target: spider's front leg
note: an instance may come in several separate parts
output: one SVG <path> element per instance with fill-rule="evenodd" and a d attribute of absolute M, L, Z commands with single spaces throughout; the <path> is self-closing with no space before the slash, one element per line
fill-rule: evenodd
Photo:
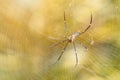
<path fill-rule="evenodd" d="M 91 17 L 90 22 L 87 28 L 82 32 L 80 33 L 83 34 L 90 28 L 92 24 L 92 21 L 93 17 L 91 12 Z"/>
<path fill-rule="evenodd" d="M 67 37 L 70 33 L 69 32 L 68 25 L 66 19 L 66 14 L 64 10 L 64 26 L 66 31 Z"/>

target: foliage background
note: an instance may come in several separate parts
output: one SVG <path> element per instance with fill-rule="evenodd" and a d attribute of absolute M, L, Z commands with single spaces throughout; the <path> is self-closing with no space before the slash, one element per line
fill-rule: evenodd
<path fill-rule="evenodd" d="M 118 0 L 61 0 L 0 0 L 0 80 L 120 80 L 120 26 L 120 22 L 119 24 L 120 18 L 120 1 Z M 92 26 L 89 31 L 79 37 L 79 41 L 76 41 L 77 52 L 79 57 L 79 64 L 76 68 L 74 67 L 75 63 L 75 59 L 74 52 L 72 45 L 68 46 L 68 47 L 63 56 L 61 60 L 56 64 L 52 65 L 56 60 L 62 50 L 64 44 L 51 48 L 49 46 L 64 39 L 65 33 L 64 23 L 63 19 L 63 15 L 64 11 L 66 12 L 67 23 L 68 23 L 70 32 L 73 33 L 78 30 L 83 31 L 89 23 L 91 11 L 93 15 L 93 21 Z M 90 50 L 86 51 L 78 42 L 84 43 L 88 48 Z M 90 43 L 93 39 L 94 43 L 92 46 Z"/>

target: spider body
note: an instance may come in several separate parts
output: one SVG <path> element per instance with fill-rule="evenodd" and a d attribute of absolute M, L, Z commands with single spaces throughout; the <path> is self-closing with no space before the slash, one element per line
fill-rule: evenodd
<path fill-rule="evenodd" d="M 76 66 L 78 63 L 78 59 L 77 52 L 75 44 L 75 39 L 86 32 L 91 26 L 92 22 L 92 15 L 91 13 L 91 17 L 89 25 L 88 24 L 87 28 L 83 29 L 85 30 L 81 32 L 80 31 L 76 31 L 75 33 L 70 36 L 66 37 L 68 38 L 64 40 L 57 43 L 58 44 L 56 44 L 52 46 L 56 46 L 62 43 L 67 42 L 63 48 L 63 49 L 60 55 L 57 60 L 58 62 L 60 60 L 63 54 L 67 47 L 69 43 L 72 43 L 73 45 L 76 58 Z M 67 35 L 69 35 L 68 25 L 67 25 L 65 13 L 64 11 L 64 23 Z M 85 48 L 86 48 L 86 47 L 85 46 Z"/>
<path fill-rule="evenodd" d="M 75 38 L 79 36 L 80 34 L 80 32 L 78 31 L 76 32 L 72 35 L 68 37 L 68 40 L 71 44 L 75 39 Z"/>

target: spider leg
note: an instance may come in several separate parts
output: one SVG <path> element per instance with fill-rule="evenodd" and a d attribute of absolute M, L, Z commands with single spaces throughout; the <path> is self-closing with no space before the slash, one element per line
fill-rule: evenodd
<path fill-rule="evenodd" d="M 51 48 L 56 46 L 60 44 L 65 42 L 66 41 L 68 40 L 66 39 L 64 40 L 63 40 L 57 43 L 50 46 Z"/>
<path fill-rule="evenodd" d="M 68 35 L 69 35 L 68 25 L 67 24 L 66 19 L 66 15 L 64 10 L 64 24 L 67 36 Z"/>
<path fill-rule="evenodd" d="M 75 43 L 73 42 L 74 49 L 76 58 L 76 65 L 75 66 L 79 65 L 78 64 L 78 57 L 76 49 Z"/>
<path fill-rule="evenodd" d="M 88 47 L 85 45 L 81 44 L 84 48 L 88 51 Z"/>
<path fill-rule="evenodd" d="M 67 42 L 61 53 L 56 62 L 58 62 L 61 58 L 68 45 L 69 41 L 67 41 Z"/>
<path fill-rule="evenodd" d="M 83 47 L 87 50 L 88 50 L 88 47 L 82 43 L 81 43 L 79 39 L 76 41 Z"/>
<path fill-rule="evenodd" d="M 80 33 L 82 34 L 86 32 L 91 26 L 92 22 L 92 14 L 91 12 L 91 17 L 90 22 L 87 28 L 82 32 Z"/>

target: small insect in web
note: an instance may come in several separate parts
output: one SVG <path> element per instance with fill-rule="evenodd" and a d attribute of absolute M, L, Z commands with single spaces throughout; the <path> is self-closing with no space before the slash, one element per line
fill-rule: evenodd
<path fill-rule="evenodd" d="M 76 58 L 76 62 L 75 66 L 79 65 L 78 64 L 78 56 L 75 43 L 75 39 L 81 35 L 88 31 L 88 30 L 91 26 L 92 22 L 92 13 L 91 13 L 89 25 L 81 32 L 80 31 L 76 31 L 74 34 L 70 35 L 70 33 L 68 29 L 68 25 L 67 25 L 65 12 L 64 10 L 64 25 L 66 32 L 67 36 L 66 39 L 63 40 L 53 45 L 52 46 L 52 47 L 57 46 L 60 44 L 64 43 L 65 42 L 66 42 L 65 47 L 64 45 L 63 49 L 60 54 L 56 62 L 58 62 L 61 58 L 66 49 L 69 43 L 70 44 L 71 43 L 73 45 L 74 49 L 75 56 Z M 87 47 L 85 46 L 83 47 L 87 49 Z"/>

